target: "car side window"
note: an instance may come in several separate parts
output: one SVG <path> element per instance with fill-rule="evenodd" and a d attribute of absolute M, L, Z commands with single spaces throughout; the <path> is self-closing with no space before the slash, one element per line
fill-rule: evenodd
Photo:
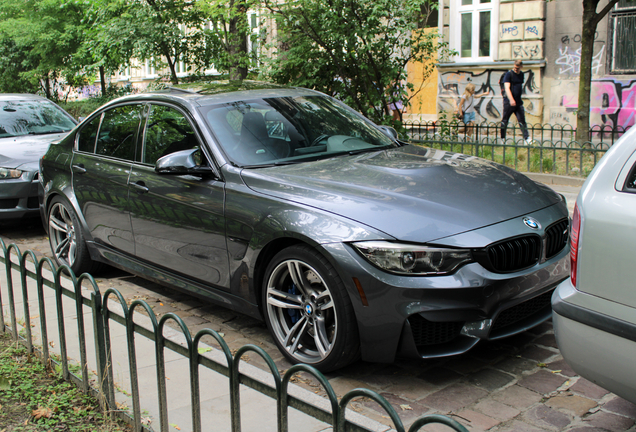
<path fill-rule="evenodd" d="M 633 165 L 631 169 L 629 174 L 627 177 L 623 190 L 624 192 L 635 193 L 636 193 L 636 164 Z"/>
<path fill-rule="evenodd" d="M 98 131 L 101 118 L 101 115 L 96 117 L 83 127 L 79 133 L 78 142 L 78 150 L 80 151 L 94 153 L 95 149 L 96 139 Z"/>
<path fill-rule="evenodd" d="M 154 165 L 158 159 L 162 157 L 177 151 L 197 148 L 200 146 L 195 133 L 191 125 L 183 113 L 176 109 L 168 106 L 160 105 L 152 105 L 148 117 L 147 124 L 142 155 L 142 162 L 148 164 Z"/>
<path fill-rule="evenodd" d="M 126 105 L 111 109 L 105 112 L 98 136 L 95 153 L 101 155 L 115 157 L 121 159 L 134 160 L 135 148 L 141 117 L 142 105 Z"/>

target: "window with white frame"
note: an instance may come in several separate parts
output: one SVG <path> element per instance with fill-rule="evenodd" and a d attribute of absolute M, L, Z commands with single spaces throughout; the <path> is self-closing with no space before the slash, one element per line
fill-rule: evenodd
<path fill-rule="evenodd" d="M 451 26 L 455 28 L 453 32 L 454 40 L 451 45 L 458 53 L 457 61 L 462 62 L 482 60 L 492 60 L 496 58 L 498 12 L 499 0 L 453 0 L 451 10 Z"/>

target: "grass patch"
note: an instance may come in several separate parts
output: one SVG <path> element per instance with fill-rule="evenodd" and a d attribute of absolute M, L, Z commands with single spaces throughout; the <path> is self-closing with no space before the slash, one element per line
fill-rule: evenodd
<path fill-rule="evenodd" d="M 424 143 L 418 143 L 418 145 L 442 150 L 476 156 L 502 164 L 522 172 L 548 173 L 561 175 L 587 177 L 591 171 L 605 153 L 605 151 L 594 151 L 590 149 L 580 148 L 556 147 L 547 142 L 542 145 L 525 146 L 509 144 L 505 145 L 486 143 L 477 144 L 468 142 L 440 142 L 431 141 Z"/>
<path fill-rule="evenodd" d="M 8 333 L 0 334 L 0 430 L 29 432 L 36 431 L 57 431 L 80 432 L 88 431 L 109 432 L 132 431 L 129 426 L 113 418 L 108 417 L 101 413 L 98 402 L 90 396 L 83 393 L 72 384 L 64 380 L 57 374 L 44 366 L 38 357 L 28 353 L 23 346 L 13 341 Z"/>

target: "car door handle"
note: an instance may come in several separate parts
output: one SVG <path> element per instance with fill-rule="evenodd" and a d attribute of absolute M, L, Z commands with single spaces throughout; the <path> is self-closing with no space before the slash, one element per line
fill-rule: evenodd
<path fill-rule="evenodd" d="M 74 173 L 81 174 L 85 174 L 87 171 L 83 164 L 74 164 L 76 165 L 72 165 L 72 172 Z"/>
<path fill-rule="evenodd" d="M 142 181 L 138 181 L 140 182 L 130 183 L 130 184 L 135 190 L 136 188 L 137 193 L 141 194 L 142 193 L 147 193 L 149 190 L 150 189 L 144 185 L 146 184 Z"/>

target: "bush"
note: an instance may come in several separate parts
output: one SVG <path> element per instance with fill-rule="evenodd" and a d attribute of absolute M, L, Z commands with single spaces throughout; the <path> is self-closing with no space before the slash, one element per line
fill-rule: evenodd
<path fill-rule="evenodd" d="M 106 90 L 106 94 L 102 96 L 92 97 L 85 99 L 67 102 L 58 101 L 58 104 L 76 119 L 87 117 L 94 111 L 106 103 L 116 98 L 133 93 L 133 90 L 130 86 L 124 87 L 110 85 Z"/>
<path fill-rule="evenodd" d="M 105 98 L 99 97 L 97 98 L 92 98 L 74 101 L 66 102 L 67 103 L 60 102 L 58 104 L 76 119 L 88 117 L 87 116 L 108 101 Z"/>

